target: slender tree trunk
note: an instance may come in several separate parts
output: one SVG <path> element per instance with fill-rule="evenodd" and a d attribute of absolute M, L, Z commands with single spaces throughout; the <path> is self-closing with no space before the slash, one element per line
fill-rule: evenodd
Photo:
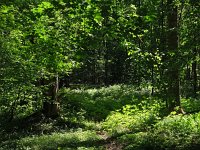
<path fill-rule="evenodd" d="M 154 66 L 152 64 L 151 73 L 151 82 L 152 86 L 151 93 L 152 97 L 154 94 Z"/>
<path fill-rule="evenodd" d="M 155 52 L 154 52 L 158 47 L 157 46 L 157 42 L 156 37 L 157 39 L 156 35 L 153 34 L 154 30 L 154 27 L 152 23 L 151 26 L 151 38 L 152 36 L 151 41 L 151 47 L 152 53 L 155 57 Z M 153 97 L 154 93 L 154 89 L 156 80 L 155 81 L 156 73 L 154 71 L 154 66 L 156 62 L 153 62 L 151 68 L 151 86 L 152 84 L 151 94 Z"/>
<path fill-rule="evenodd" d="M 104 67 L 105 71 L 105 75 L 104 73 L 105 77 L 104 81 L 105 85 L 108 85 L 109 84 L 109 80 L 108 69 L 108 54 L 107 43 L 106 38 L 104 42 L 105 50 L 104 58 L 105 62 L 105 69 Z"/>
<path fill-rule="evenodd" d="M 169 56 L 168 68 L 167 72 L 168 92 L 167 97 L 168 95 L 168 105 L 169 111 L 173 111 L 176 106 L 180 106 L 180 89 L 179 70 L 179 65 L 175 62 L 177 62 L 178 46 L 178 34 L 177 30 L 178 24 L 178 17 L 177 6 L 174 6 L 174 0 L 169 0 L 167 1 L 168 9 L 168 14 L 167 18 L 168 24 L 168 34 L 167 41 L 169 54 L 173 54 L 175 56 Z"/>
<path fill-rule="evenodd" d="M 163 53 L 166 52 L 167 47 L 166 38 L 166 28 L 165 30 L 166 26 L 165 28 L 166 21 L 165 19 L 166 9 L 165 11 L 166 7 L 166 3 L 165 5 L 164 0 L 161 0 L 161 6 L 160 4 L 161 9 L 160 10 L 161 14 L 159 23 L 160 23 L 160 31 L 159 38 L 160 40 L 159 47 L 162 53 L 163 51 Z M 166 55 L 161 57 L 163 58 L 162 59 L 163 65 L 161 65 L 160 69 L 159 67 L 160 81 L 159 81 L 161 85 L 160 88 L 161 92 L 162 91 L 165 96 L 166 93 L 166 89 L 165 84 L 161 84 L 164 82 L 165 82 L 165 80 L 164 69 L 166 68 L 165 63 L 165 62 L 167 59 L 166 60 Z M 166 107 L 167 105 L 167 100 L 166 102 Z"/>
<path fill-rule="evenodd" d="M 196 99 L 197 95 L 197 86 L 198 88 L 197 79 L 197 59 L 196 61 L 197 54 L 197 50 L 196 47 L 193 51 L 194 57 L 194 63 L 193 61 L 192 66 L 193 80 L 193 95 Z"/>
<path fill-rule="evenodd" d="M 108 58 L 109 58 L 108 55 L 109 52 L 107 51 L 110 49 L 108 49 L 106 33 L 104 33 L 103 36 L 102 44 L 104 45 L 102 45 L 104 48 L 104 57 L 103 55 L 104 59 L 104 84 L 107 85 L 109 84 L 109 68 L 108 63 L 109 65 Z M 102 10 L 102 15 L 104 18 L 102 25 L 105 26 L 107 25 L 108 19 L 109 10 L 108 12 L 109 8 L 110 10 L 109 5 L 106 4 L 102 9 L 103 11 Z"/>
<path fill-rule="evenodd" d="M 186 80 L 190 80 L 191 78 L 190 71 L 191 73 L 190 68 L 190 67 L 187 63 L 186 70 L 186 78 L 185 76 Z"/>
<path fill-rule="evenodd" d="M 96 59 L 94 60 L 93 69 L 93 83 L 94 85 L 98 84 L 97 78 L 96 67 Z"/>

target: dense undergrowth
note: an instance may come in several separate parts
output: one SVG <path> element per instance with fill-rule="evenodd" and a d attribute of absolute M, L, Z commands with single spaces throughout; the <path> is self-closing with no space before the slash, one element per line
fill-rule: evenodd
<path fill-rule="evenodd" d="M 182 106 L 186 113 L 187 114 L 179 114 L 175 111 L 168 115 L 166 112 L 164 100 L 160 98 L 151 96 L 148 89 L 136 90 L 133 86 L 123 85 L 114 85 L 114 86 L 98 88 L 64 89 L 61 92 L 62 101 L 61 108 L 61 116 L 57 119 L 47 119 L 41 114 L 34 118 L 15 120 L 9 123 L 1 122 L 0 139 L 0 149 L 32 149 L 36 150 L 45 149 L 92 149 L 119 149 L 142 150 L 195 150 L 199 149 L 200 143 L 200 113 L 198 112 L 200 109 L 200 103 L 198 99 L 182 99 Z"/>

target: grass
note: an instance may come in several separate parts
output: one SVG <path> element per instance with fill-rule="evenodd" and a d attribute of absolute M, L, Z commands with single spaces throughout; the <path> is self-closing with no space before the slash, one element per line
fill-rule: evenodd
<path fill-rule="evenodd" d="M 71 114 L 76 115 L 76 118 L 82 116 L 90 120 L 101 121 L 105 119 L 111 112 L 122 108 L 124 106 L 130 104 L 137 104 L 139 103 L 147 97 L 149 97 L 150 93 L 149 91 L 136 91 L 132 86 L 124 85 L 113 85 L 115 86 L 104 87 L 97 89 L 76 89 L 72 90 L 68 89 L 65 89 L 61 92 L 63 96 L 62 106 L 63 110 L 63 112 L 68 112 L 69 117 Z"/>
<path fill-rule="evenodd" d="M 173 111 L 170 115 L 166 116 L 164 102 L 160 99 L 155 97 L 151 97 L 148 90 L 137 91 L 134 87 L 127 85 L 115 85 L 108 87 L 97 88 L 63 89 L 61 92 L 62 101 L 61 116 L 55 120 L 46 118 L 39 114 L 34 118 L 15 120 L 11 122 L 0 123 L 0 150 L 11 149 L 28 150 L 26 149 L 41 150 L 61 150 L 63 149 L 94 150 L 115 149 L 146 150 L 150 149 L 155 150 L 185 150 L 190 149 L 197 150 L 200 145 L 200 113 L 197 112 L 200 110 L 200 104 L 198 100 L 190 99 L 182 99 L 182 105 L 185 111 L 190 113 L 185 115 L 177 114 Z"/>
<path fill-rule="evenodd" d="M 31 137 L 27 137 L 20 139 L 18 143 L 18 147 L 23 149 L 23 147 L 26 148 L 30 147 L 30 148 L 35 150 L 46 149 L 53 149 L 70 148 L 85 147 L 93 147 L 97 144 L 94 143 L 100 142 L 102 139 L 97 135 L 95 131 L 82 131 L 81 129 L 77 131 L 72 131 L 64 133 L 53 133 L 49 135 L 43 135 Z"/>

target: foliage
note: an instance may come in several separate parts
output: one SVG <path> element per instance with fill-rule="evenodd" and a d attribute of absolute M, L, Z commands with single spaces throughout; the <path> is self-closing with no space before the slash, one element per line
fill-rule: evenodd
<path fill-rule="evenodd" d="M 153 138 L 151 138 L 153 141 L 154 145 L 156 145 L 162 149 L 168 149 L 172 148 L 179 149 L 197 149 L 199 141 L 199 114 L 193 114 L 195 115 L 181 116 L 183 115 L 170 116 L 166 118 L 165 117 L 162 121 L 155 125 L 154 131 L 149 135 Z"/>
<path fill-rule="evenodd" d="M 140 103 L 142 99 L 144 99 L 149 96 L 148 90 L 142 92 L 136 91 L 134 86 L 126 85 L 113 85 L 113 86 L 98 88 L 100 89 L 76 89 L 72 90 L 68 89 L 64 89 L 60 92 L 62 99 L 62 108 L 64 112 L 68 112 L 68 116 L 66 113 L 64 117 L 70 118 L 70 116 L 74 116 L 77 118 L 83 117 L 88 119 L 92 119 L 98 121 L 100 121 L 108 116 L 111 111 L 114 111 L 118 109 L 121 109 L 124 105 L 129 104 L 136 104 Z"/>
<path fill-rule="evenodd" d="M 159 149 L 164 150 L 170 149 L 181 150 L 198 149 L 199 145 L 199 113 L 191 115 L 183 116 L 185 115 L 172 115 L 168 116 L 156 123 L 152 129 L 147 132 L 141 132 L 129 134 L 123 136 L 119 138 L 119 141 L 126 143 L 127 143 L 125 149 L 146 149 L 150 148 L 155 150 Z"/>
<path fill-rule="evenodd" d="M 12 111 L 11 117 L 16 117 L 19 112 L 14 110 L 19 108 L 30 112 L 26 115 L 37 111 L 40 106 L 41 110 L 41 103 L 44 99 L 43 94 L 44 89 L 40 87 L 39 81 L 41 78 L 50 79 L 58 74 L 68 74 L 74 66 L 74 68 L 78 65 L 71 59 L 74 53 L 70 47 L 72 43 L 65 42 L 67 37 L 66 35 L 74 36 L 69 33 L 67 28 L 71 27 L 70 21 L 61 14 L 66 11 L 62 9 L 59 9 L 50 2 L 42 2 L 39 4 L 32 5 L 24 2 L 19 2 L 19 4 L 24 4 L 29 5 L 25 9 L 23 5 L 2 5 L 0 9 L 1 27 L 1 33 L 0 38 L 2 54 L 1 55 L 1 84 L 0 89 L 2 94 L 0 98 L 1 106 L 1 111 Z M 25 101 L 30 104 L 36 102 L 38 103 L 27 107 L 21 108 L 20 101 Z M 75 45 L 74 41 L 72 45 Z M 30 109 L 34 109 L 31 112 Z"/>
<path fill-rule="evenodd" d="M 122 144 L 124 149 L 134 149 L 138 150 L 145 149 L 170 149 L 174 148 L 178 150 L 185 149 L 198 149 L 199 135 L 199 125 L 200 117 L 199 113 L 182 115 L 174 112 L 167 116 L 164 112 L 165 108 L 163 101 L 154 97 L 152 97 L 145 91 L 135 91 L 135 86 L 125 85 L 115 85 L 110 87 L 94 88 L 90 89 L 89 87 L 78 89 L 65 89 L 59 94 L 62 98 L 62 109 L 60 118 L 54 119 L 46 119 L 42 114 L 38 114 L 34 117 L 24 119 L 22 118 L 16 122 L 7 123 L 7 122 L 0 124 L 0 137 L 1 142 L 0 147 L 3 149 L 60 149 L 105 149 L 108 143 L 114 142 Z M 199 106 L 196 100 L 186 99 L 182 100 L 182 105 L 185 110 L 192 110 L 191 107 L 195 110 L 199 110 Z M 27 114 L 29 112 L 23 112 Z"/>
<path fill-rule="evenodd" d="M 158 102 L 154 101 L 154 103 L 151 99 L 151 105 L 148 103 L 144 101 L 143 101 L 138 105 L 126 105 L 120 110 L 114 112 L 109 115 L 103 123 L 103 128 L 110 132 L 110 133 L 114 134 L 118 133 L 131 132 L 145 131 L 151 128 L 152 125 L 160 119 L 159 114 L 160 116 L 159 112 L 161 108 L 161 106 Z"/>
<path fill-rule="evenodd" d="M 181 100 L 181 104 L 185 112 L 190 113 L 195 113 L 199 111 L 200 109 L 200 103 L 198 99 L 192 98 L 187 98 L 189 99 L 182 98 Z"/>
<path fill-rule="evenodd" d="M 152 1 L 144 0 L 116 0 L 112 1 L 106 0 L 76 0 L 0 0 L 0 130 L 0 149 L 60 149 L 64 148 L 85 149 L 101 149 L 116 144 L 117 136 L 126 149 L 171 149 L 196 149 L 199 145 L 199 113 L 200 108 L 199 95 L 200 46 L 199 41 L 199 14 L 200 6 L 198 0 L 156 0 Z M 187 113 L 182 115 L 178 111 L 183 109 Z M 56 114 L 56 119 L 47 114 Z M 68 132 L 72 128 L 82 128 Z"/>

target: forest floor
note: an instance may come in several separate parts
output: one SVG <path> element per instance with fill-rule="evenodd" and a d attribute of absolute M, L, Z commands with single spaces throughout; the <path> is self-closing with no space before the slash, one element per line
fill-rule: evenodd
<path fill-rule="evenodd" d="M 80 149 L 78 150 L 86 149 L 105 150 L 103 149 L 110 150 L 122 150 L 123 145 L 117 141 L 118 136 L 111 136 L 107 131 L 99 130 L 99 124 L 100 123 L 93 123 L 93 127 L 96 124 L 98 127 L 94 127 L 93 129 L 84 128 L 82 124 L 80 126 L 77 124 L 62 124 L 57 125 L 57 120 L 48 119 L 44 119 L 37 122 L 23 122 L 25 121 L 17 122 L 13 122 L 9 125 L 1 127 L 0 138 L 1 143 L 0 146 L 0 150 L 11 149 L 31 149 L 40 150 L 45 149 L 43 150 L 50 149 Z M 30 118 L 35 120 L 35 118 Z"/>
<path fill-rule="evenodd" d="M 170 114 L 166 114 L 165 103 L 160 98 L 151 96 L 151 95 L 148 89 L 136 90 L 133 86 L 118 85 L 108 87 L 87 89 L 64 89 L 62 92 L 62 99 L 60 117 L 53 119 L 47 118 L 39 112 L 34 115 L 23 118 L 17 118 L 10 122 L 2 121 L 0 123 L 0 150 L 8 150 L 12 149 L 17 150 L 86 150 L 145 150 L 149 149 L 156 150 L 165 150 L 169 149 L 180 150 L 198 150 L 200 145 L 200 101 L 197 99 L 182 99 L 182 105 L 187 114 L 179 114 L 175 111 Z M 188 113 L 190 112 L 197 112 L 195 113 Z"/>

